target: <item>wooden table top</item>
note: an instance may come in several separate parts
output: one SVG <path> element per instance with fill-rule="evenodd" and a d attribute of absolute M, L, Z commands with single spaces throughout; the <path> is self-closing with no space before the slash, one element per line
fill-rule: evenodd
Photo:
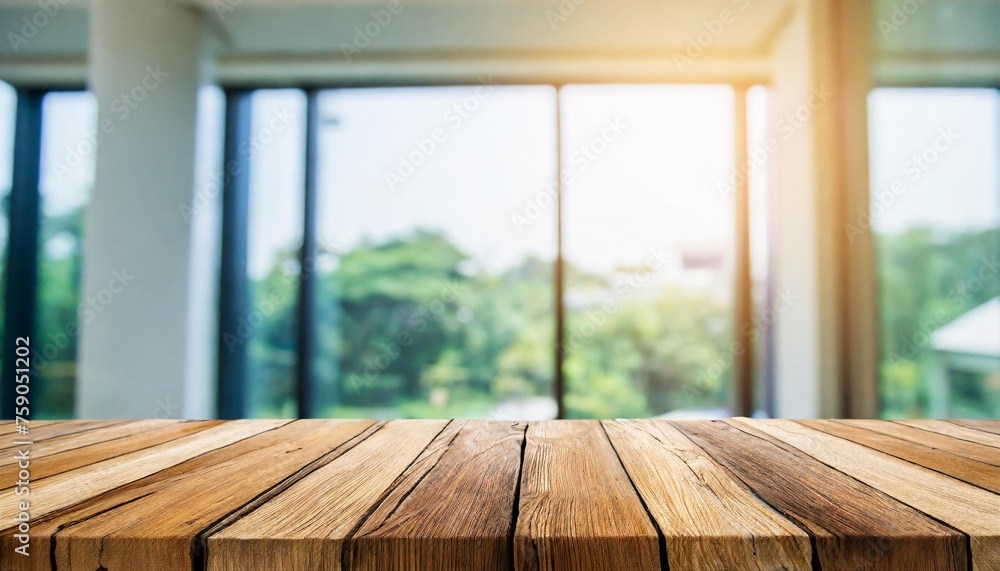
<path fill-rule="evenodd" d="M 131 421 L 32 422 L 28 436 L 16 434 L 13 423 L 0 426 L 0 568 L 5 569 L 156 570 L 381 569 L 594 569 L 747 570 L 805 569 L 1000 570 L 1000 421 L 764 421 L 739 418 L 722 421 L 562 421 L 534 422 L 417 420 L 381 422 L 367 420 Z M 29 501 L 28 557 L 14 552 L 22 544 L 15 518 Z M 19 495 L 19 473 L 28 464 L 30 495 Z M 29 449 L 30 464 L 17 454 Z"/>

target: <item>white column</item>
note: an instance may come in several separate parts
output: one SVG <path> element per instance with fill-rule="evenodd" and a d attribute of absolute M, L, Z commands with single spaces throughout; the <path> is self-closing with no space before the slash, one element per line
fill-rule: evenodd
<path fill-rule="evenodd" d="M 205 263 L 199 263 L 201 251 L 192 238 L 200 220 L 190 220 L 182 214 L 193 201 L 195 182 L 195 149 L 199 86 L 201 82 L 203 25 L 201 13 L 182 3 L 165 0 L 93 0 L 90 5 L 89 84 L 97 99 L 101 137 L 96 150 L 96 177 L 85 229 L 83 300 L 92 311 L 82 314 L 76 415 L 86 418 L 211 417 L 212 364 L 203 347 L 213 316 L 205 316 L 206 296 L 212 295 Z"/>
<path fill-rule="evenodd" d="M 829 104 L 814 97 L 814 91 L 823 89 L 815 66 L 816 60 L 812 2 L 799 1 L 795 14 L 775 46 L 775 137 L 780 145 L 775 155 L 777 196 L 773 221 L 776 227 L 774 288 L 794 300 L 777 319 L 774 326 L 775 357 L 774 374 L 776 416 L 791 418 L 813 418 L 821 416 L 823 400 L 829 401 L 830 371 L 824 371 L 824 357 L 836 325 L 824 317 L 826 285 L 822 279 L 824 264 L 833 265 L 829 255 L 821 248 L 823 220 L 822 201 L 818 146 L 820 132 L 819 115 L 829 111 Z"/>
<path fill-rule="evenodd" d="M 870 16 L 864 0 L 798 0 L 795 13 L 774 46 L 775 137 L 779 148 L 775 155 L 776 212 L 772 220 L 776 226 L 774 287 L 794 300 L 775 322 L 775 411 L 778 416 L 794 418 L 829 417 L 845 415 L 867 417 L 877 415 L 877 311 L 871 237 L 866 228 L 857 234 L 848 232 L 847 222 L 868 210 L 866 103 L 868 88 Z"/>

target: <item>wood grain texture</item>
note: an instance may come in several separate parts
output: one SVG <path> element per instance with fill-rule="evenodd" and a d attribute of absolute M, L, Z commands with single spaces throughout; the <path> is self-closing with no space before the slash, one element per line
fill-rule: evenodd
<path fill-rule="evenodd" d="M 57 534 L 55 556 L 57 568 L 99 569 L 115 570 L 144 569 L 150 571 L 184 570 L 192 567 L 191 555 L 198 534 L 290 478 L 298 478 L 305 469 L 318 469 L 314 462 L 325 463 L 343 453 L 342 447 L 374 423 L 370 421 L 320 421 L 300 420 L 239 442 L 242 454 L 211 452 L 193 461 L 186 470 L 168 478 L 156 478 L 147 484 L 133 487 L 125 497 L 111 493 L 105 501 L 117 505 L 108 511 L 95 514 L 85 521 L 63 527 Z M 196 497 L 200 508 L 193 513 L 175 508 Z M 154 520 L 148 514 L 159 514 Z"/>
<path fill-rule="evenodd" d="M 758 421 L 747 419 L 738 419 L 731 421 L 753 431 L 758 431 L 797 448 L 822 462 L 903 502 L 970 536 L 973 568 L 977 571 L 1000 569 L 1000 523 L 996 516 L 1000 511 L 1000 496 L 942 474 L 893 457 L 875 450 L 810 428 L 800 423 L 784 420 Z"/>
<path fill-rule="evenodd" d="M 842 473 L 779 440 L 762 435 L 749 433 L 723 421 L 692 421 L 673 423 L 717 461 L 732 471 L 770 505 L 793 520 L 814 537 L 816 557 L 824 571 L 866 569 L 879 570 L 914 569 L 959 571 L 967 568 L 965 560 L 965 538 L 959 533 L 936 522 L 885 494 Z"/>
<path fill-rule="evenodd" d="M 886 453 L 930 469 L 949 475 L 958 479 L 994 492 L 1000 492 L 1000 467 L 975 460 L 944 450 L 912 442 L 869 430 L 856 425 L 838 421 L 817 420 L 801 422 L 805 425 L 816 429 Z"/>
<path fill-rule="evenodd" d="M 587 570 L 602 569 L 659 570 L 661 566 L 658 534 L 599 421 L 548 422 L 529 423 L 526 436 L 519 505 L 514 544 L 515 568 L 528 570 L 571 569 Z"/>
<path fill-rule="evenodd" d="M 1000 448 L 960 439 L 944 434 L 894 422 L 887 422 L 875 420 L 844 420 L 843 423 L 868 430 L 875 433 L 889 436 L 931 448 L 995 466 L 1000 466 Z"/>
<path fill-rule="evenodd" d="M 75 423 L 92 422 L 95 421 L 48 421 L 30 420 L 29 425 L 32 429 L 54 424 L 55 423 L 66 425 L 71 425 Z M 13 435 L 17 432 L 16 425 L 12 419 L 5 419 L 0 426 L 0 437 L 4 437 L 9 435 Z"/>
<path fill-rule="evenodd" d="M 471 569 L 500 571 L 510 569 L 513 563 L 509 547 L 513 538 L 513 517 L 525 430 L 525 424 L 497 421 L 455 421 L 437 437 L 405 474 L 395 482 L 387 495 L 349 541 L 348 554 L 351 569 L 376 571 L 386 569 L 454 570 Z"/>
<path fill-rule="evenodd" d="M 73 421 L 42 423 L 35 421 L 29 423 L 29 433 L 26 437 L 35 443 L 40 443 L 53 438 L 124 424 L 130 421 L 116 420 L 108 421 Z M 5 437 L 2 443 L 4 449 L 14 447 L 7 442 L 8 438 L 23 440 L 25 436 L 15 434 L 16 430 L 13 422 L 8 421 L 4 425 L 4 432 L 0 435 Z"/>
<path fill-rule="evenodd" d="M 84 447 L 125 438 L 139 433 L 158 430 L 180 422 L 175 420 L 152 420 L 144 421 L 125 422 L 107 427 L 90 430 L 75 434 L 63 435 L 58 437 L 35 442 L 32 446 L 32 457 L 37 459 Z M 0 458 L 0 466 L 15 463 L 14 457 L 3 454 Z M 13 445 L 0 449 L 2 453 L 24 447 Z"/>
<path fill-rule="evenodd" d="M 494 421 L 141 421 L 55 422 L 39 426 L 31 460 L 31 557 L 10 556 L 20 543 L 13 518 L 18 500 L 10 483 L 0 486 L 0 571 L 291 569 L 478 569 L 660 569 L 683 570 L 913 569 L 1000 570 L 1000 494 L 992 492 L 999 451 L 997 422 L 917 421 L 801 421 L 732 419 L 712 422 L 616 421 L 557 421 L 526 424 Z M 0 455 L 0 477 L 14 477 L 15 461 Z"/>
<path fill-rule="evenodd" d="M 33 458 L 31 472 L 32 480 L 36 481 L 112 458 L 175 440 L 220 425 L 223 421 L 200 421 L 180 422 L 173 421 L 160 425 L 158 429 L 141 430 L 139 426 L 121 425 L 106 429 L 117 434 L 120 429 L 127 435 L 73 448 L 73 443 L 60 438 L 34 445 L 31 452 Z M 14 454 L 7 456 L 12 461 L 0 467 L 0 481 L 12 481 L 17 470 L 14 460 Z M 88 441 L 96 437 L 108 436 L 104 430 L 81 433 L 81 441 Z M 49 453 L 48 445 L 56 443 L 60 444 L 59 448 L 70 447 L 66 450 Z"/>
<path fill-rule="evenodd" d="M 33 517 L 37 518 L 86 500 L 152 474 L 199 455 L 287 423 L 289 421 L 233 421 L 175 440 L 115 457 L 40 480 L 31 486 L 31 508 Z M 13 518 L 17 510 L 15 490 L 9 488 L 0 491 L 0 533 L 14 528 Z"/>
<path fill-rule="evenodd" d="M 964 427 L 958 425 L 944 420 L 899 420 L 893 422 L 926 432 L 932 432 L 948 436 L 957 439 L 993 447 L 1000 448 L 1000 435 Z"/>
<path fill-rule="evenodd" d="M 731 473 L 709 457 L 686 436 L 665 421 L 604 421 L 605 428 L 626 469 L 665 538 L 669 566 L 672 571 L 753 571 L 766 569 L 810 570 L 812 553 L 809 536 L 764 502 Z"/>
<path fill-rule="evenodd" d="M 15 569 L 49 571 L 56 563 L 59 569 L 77 568 L 96 569 L 101 562 L 107 569 L 200 569 L 203 551 L 201 533 L 252 506 L 257 501 L 281 490 L 285 484 L 360 441 L 372 427 L 374 421 L 295 421 L 200 455 L 70 507 L 33 520 L 32 536 L 38 551 L 52 556 L 31 558 L 30 564 L 22 562 Z M 14 546 L 13 538 L 7 533 L 0 536 L 0 549 Z M 191 504 L 191 498 L 199 498 L 198 510 L 177 509 Z M 97 561 L 92 560 L 96 544 Z"/>
<path fill-rule="evenodd" d="M 385 496 L 393 483 L 446 426 L 447 421 L 391 421 L 349 451 L 300 480 L 262 505 L 207 538 L 207 569 L 214 570 L 275 569 L 289 570 L 341 570 L 344 543 Z"/>
<path fill-rule="evenodd" d="M 951 422 L 963 427 L 991 433 L 996 435 L 1000 435 L 1000 424 L 995 421 L 983 420 L 951 420 Z"/>

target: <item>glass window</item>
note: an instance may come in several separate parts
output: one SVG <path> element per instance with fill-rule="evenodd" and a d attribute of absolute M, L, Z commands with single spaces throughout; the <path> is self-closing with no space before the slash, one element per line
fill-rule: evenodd
<path fill-rule="evenodd" d="M 14 138 L 17 98 L 16 91 L 8 84 L 0 81 L 0 292 L 6 292 L 6 279 L 9 219 L 9 195 L 12 182 Z M 3 339 L 5 323 L 5 301 L 0 297 L 0 339 Z M 0 350 L 0 367 L 3 367 L 2 356 L 3 352 Z"/>
<path fill-rule="evenodd" d="M 95 147 L 93 140 L 97 118 L 96 102 L 89 92 L 54 92 L 46 95 L 43 101 L 41 168 L 40 178 L 41 216 L 36 327 L 40 348 L 34 360 L 36 375 L 33 384 L 33 411 L 37 418 L 72 418 L 74 408 L 82 259 L 83 224 L 86 207 L 94 181 Z"/>
<path fill-rule="evenodd" d="M 251 140 L 237 151 L 246 156 L 250 164 L 250 187 L 248 264 L 250 304 L 246 327 L 249 332 L 248 350 L 249 402 L 248 415 L 254 417 L 295 417 L 297 410 L 295 395 L 296 361 L 296 309 L 298 302 L 298 254 L 302 241 L 305 123 L 305 96 L 300 90 L 259 90 L 252 95 Z"/>
<path fill-rule="evenodd" d="M 767 87 L 759 85 L 750 88 L 747 93 L 747 115 L 748 149 L 747 165 L 741 169 L 748 175 L 750 219 L 750 244 L 753 316 L 749 337 L 754 349 L 754 368 L 753 377 L 754 399 L 754 415 L 770 414 L 774 411 L 770 368 L 771 364 L 772 346 L 770 339 L 771 329 L 777 317 L 778 302 L 770 279 L 770 252 L 771 242 L 769 221 L 771 197 L 769 170 L 771 166 L 768 140 L 775 137 L 769 106 L 772 102 Z"/>
<path fill-rule="evenodd" d="M 319 416 L 395 418 L 464 417 L 543 419 L 557 415 L 554 391 L 556 330 L 557 176 L 562 180 L 567 326 L 564 337 L 567 411 L 570 417 L 714 417 L 728 414 L 732 392 L 734 267 L 733 198 L 733 91 L 728 86 L 566 86 L 503 86 L 485 84 L 453 87 L 357 88 L 320 91 L 317 101 L 317 157 L 316 258 L 300 269 L 297 255 L 303 239 L 305 94 L 299 91 L 259 91 L 254 94 L 250 221 L 250 415 L 290 416 L 296 413 L 298 285 L 303 271 L 314 275 L 316 299 L 310 323 L 316 344 L 311 366 Z M 767 177 L 763 167 L 750 170 L 754 299 L 757 312 L 767 307 Z M 750 145 L 766 139 L 767 94 L 759 87 L 750 93 Z M 258 132 L 286 114 L 291 125 L 265 137 Z M 758 378 L 766 378 L 766 346 L 758 334 Z M 560 153 L 557 110 L 563 127 Z M 766 408 L 766 393 L 757 399 Z"/>
<path fill-rule="evenodd" d="M 566 334 L 567 417 L 645 417 L 661 415 L 723 416 L 727 413 L 731 382 L 733 231 L 733 198 L 719 187 L 733 178 L 733 92 L 725 86 L 682 86 L 582 85 L 565 87 L 562 98 L 567 329 Z"/>
<path fill-rule="evenodd" d="M 554 324 L 553 263 L 556 247 L 555 230 L 556 90 L 548 86 L 481 86 L 337 90 L 323 93 L 320 100 L 318 251 L 317 377 L 323 397 L 320 415 L 359 417 L 440 417 L 553 418 Z"/>
<path fill-rule="evenodd" d="M 881 395 L 884 417 L 950 416 L 971 417 L 1000 416 L 1000 279 L 996 261 L 1000 245 L 1000 181 L 998 138 L 1000 99 L 995 89 L 910 89 L 877 89 L 870 94 L 871 207 L 869 213 L 861 213 L 851 223 L 858 232 L 870 224 L 877 248 L 881 322 Z"/>

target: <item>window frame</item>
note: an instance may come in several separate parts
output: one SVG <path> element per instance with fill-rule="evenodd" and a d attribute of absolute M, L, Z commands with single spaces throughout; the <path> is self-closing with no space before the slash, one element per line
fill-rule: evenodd
<path fill-rule="evenodd" d="M 864 287 L 870 287 L 873 294 L 875 315 L 870 321 L 874 322 L 870 338 L 875 339 L 874 366 L 873 376 L 875 384 L 876 406 L 875 414 L 877 418 L 884 418 L 885 405 L 883 397 L 883 381 L 882 364 L 885 349 L 882 344 L 882 289 L 883 285 L 879 277 L 880 261 L 874 246 L 877 237 L 873 229 L 871 225 L 863 229 L 866 239 L 872 243 L 873 249 L 871 258 L 872 264 L 860 276 L 855 275 L 854 280 L 863 282 Z M 871 94 L 878 89 L 916 89 L 993 90 L 1000 100 L 1000 82 L 992 83 L 949 81 L 892 81 L 880 80 L 876 77 L 867 87 L 865 95 L 865 117 L 868 122 L 870 110 L 869 103 Z M 871 155 L 870 142 L 867 129 L 865 135 L 866 154 L 865 158 L 869 181 Z M 871 190 L 868 185 L 865 189 L 866 213 L 870 214 L 871 202 Z M 845 332 L 849 335 L 869 332 L 860 330 L 861 326 L 869 322 L 860 320 L 855 330 Z M 995 127 L 1000 137 L 1000 123 Z M 845 310 L 854 311 L 849 304 Z"/>
<path fill-rule="evenodd" d="M 220 272 L 220 307 L 218 335 L 218 416 L 223 419 L 244 418 L 250 406 L 247 397 L 247 353 L 245 343 L 230 351 L 223 336 L 249 315 L 247 259 L 250 157 L 239 152 L 239 144 L 250 137 L 251 99 L 254 91 L 269 89 L 297 89 L 306 95 L 305 149 L 303 155 L 305 177 L 302 210 L 302 242 L 299 246 L 299 267 L 296 334 L 295 394 L 298 418 L 315 418 L 315 381 L 312 370 L 315 348 L 315 289 L 310 269 L 316 250 L 316 230 L 318 118 L 318 97 L 321 91 L 356 88 L 465 87 L 470 83 L 422 82 L 352 82 L 332 84 L 254 85 L 222 86 L 226 98 L 224 150 L 224 166 L 230 175 L 224 183 L 222 205 L 222 246 Z M 749 326 L 753 319 L 750 231 L 749 177 L 736 177 L 734 204 L 734 258 L 736 262 L 733 274 L 733 342 L 744 349 L 734 353 L 730 413 L 749 417 L 754 411 L 754 361 L 755 343 Z M 564 222 L 562 171 L 564 158 L 562 108 L 563 87 L 580 83 L 510 82 L 501 85 L 547 85 L 555 88 L 556 172 L 556 252 L 553 283 L 554 315 L 553 395 L 557 405 L 557 419 L 565 418 L 566 307 L 565 303 Z M 704 84 L 726 86 L 732 88 L 734 104 L 734 165 L 745 164 L 749 148 L 747 117 L 747 91 L 754 85 L 769 85 L 764 82 L 713 82 Z M 773 381 L 770 374 L 764 374 L 764 408 L 769 415 L 773 414 Z M 657 81 L 656 85 L 680 85 Z"/>
<path fill-rule="evenodd" d="M 51 93 L 88 91 L 84 85 L 14 87 L 16 95 L 13 162 L 8 219 L 8 240 L 6 246 L 6 288 L 2 293 L 4 306 L 3 363 L 15 363 L 15 342 L 18 337 L 27 337 L 36 342 L 37 326 L 41 227 L 42 223 L 41 171 L 42 167 L 41 157 L 43 145 L 44 99 Z M 17 376 L 15 366 L 4 366 L 0 376 L 0 404 L 3 408 L 0 418 L 9 418 L 13 413 L 17 395 Z M 32 355 L 38 349 L 37 345 L 32 345 Z M 28 409 L 37 413 L 37 406 Z"/>

